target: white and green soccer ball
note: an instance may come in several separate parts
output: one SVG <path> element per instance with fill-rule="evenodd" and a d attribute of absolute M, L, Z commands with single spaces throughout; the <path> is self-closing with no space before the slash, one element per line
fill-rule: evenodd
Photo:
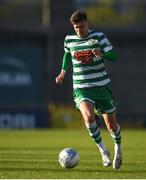
<path fill-rule="evenodd" d="M 79 154 L 75 149 L 71 148 L 66 148 L 62 150 L 59 154 L 59 162 L 62 167 L 67 168 L 74 168 L 79 162 L 79 158 L 80 160 Z"/>

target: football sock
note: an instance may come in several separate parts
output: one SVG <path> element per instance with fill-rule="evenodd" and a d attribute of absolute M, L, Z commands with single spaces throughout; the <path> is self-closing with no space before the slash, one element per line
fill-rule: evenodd
<path fill-rule="evenodd" d="M 116 132 L 110 132 L 110 134 L 115 144 L 121 144 L 121 129 L 119 125 L 118 126 Z"/>
<path fill-rule="evenodd" d="M 96 122 L 95 121 L 91 123 L 85 123 L 87 129 L 89 133 L 89 134 L 95 142 L 98 147 L 100 151 L 100 152 L 104 152 L 107 151 L 107 150 L 104 144 L 100 135 L 100 130 Z"/>

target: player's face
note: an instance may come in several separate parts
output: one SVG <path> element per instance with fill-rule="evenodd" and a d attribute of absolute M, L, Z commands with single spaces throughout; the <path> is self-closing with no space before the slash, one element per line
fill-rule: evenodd
<path fill-rule="evenodd" d="M 88 34 L 88 30 L 89 26 L 87 21 L 80 21 L 82 22 L 74 23 L 73 22 L 73 27 L 77 35 L 78 36 L 82 38 L 82 37 L 86 37 Z"/>

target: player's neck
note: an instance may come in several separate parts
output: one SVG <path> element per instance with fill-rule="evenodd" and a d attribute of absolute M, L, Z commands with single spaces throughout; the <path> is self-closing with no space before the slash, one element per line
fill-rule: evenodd
<path fill-rule="evenodd" d="M 88 37 L 90 31 L 89 30 L 85 33 L 81 34 L 77 34 L 78 37 L 80 38 L 84 38 Z"/>

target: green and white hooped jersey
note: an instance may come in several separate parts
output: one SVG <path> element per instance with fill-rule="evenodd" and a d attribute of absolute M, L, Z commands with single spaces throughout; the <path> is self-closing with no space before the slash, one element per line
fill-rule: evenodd
<path fill-rule="evenodd" d="M 87 37 L 83 38 L 81 38 L 76 35 L 67 35 L 64 42 L 64 50 L 67 52 L 71 53 L 73 68 L 73 87 L 74 89 L 79 88 L 84 88 L 107 85 L 110 81 L 110 80 L 105 69 L 104 61 L 102 58 L 96 57 L 96 50 L 100 51 L 101 52 L 107 52 L 111 50 L 113 48 L 111 44 L 105 35 L 101 32 L 89 31 L 89 33 Z"/>

